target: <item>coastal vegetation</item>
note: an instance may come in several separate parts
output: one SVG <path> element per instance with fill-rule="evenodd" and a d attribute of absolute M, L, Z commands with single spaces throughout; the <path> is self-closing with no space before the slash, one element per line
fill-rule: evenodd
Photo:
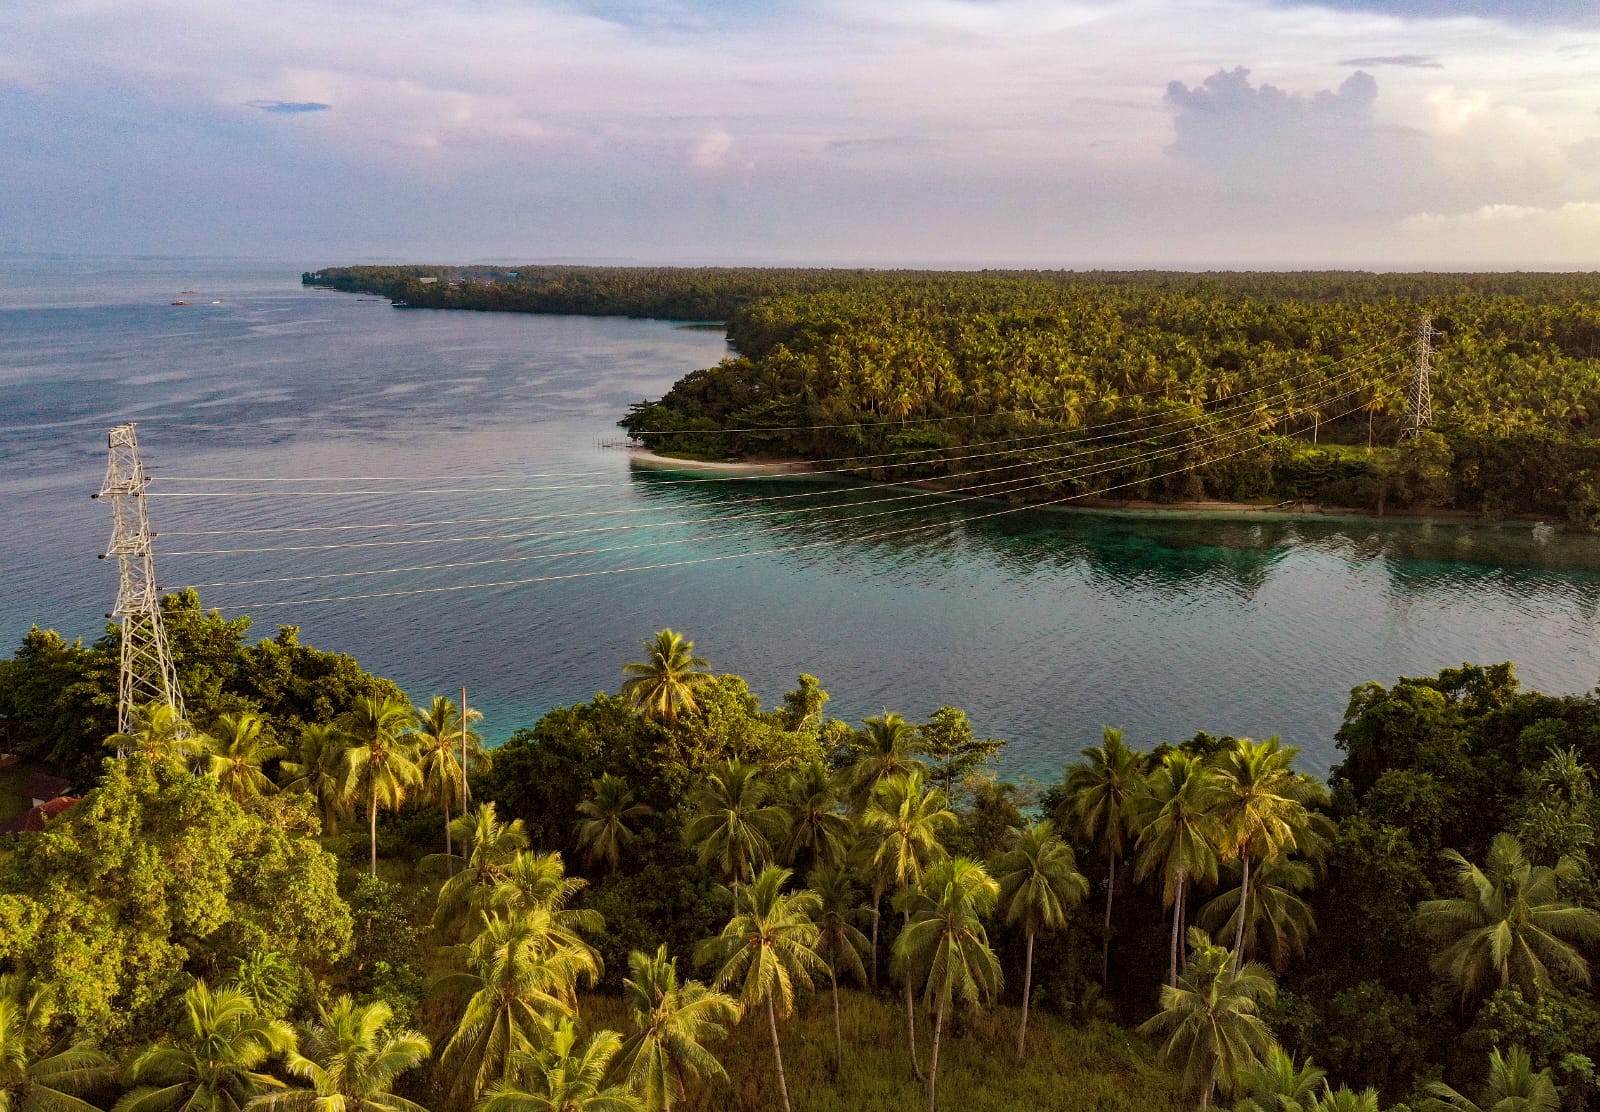
<path fill-rule="evenodd" d="M 1131 741 L 1113 728 L 1044 786 L 1003 781 L 1003 747 L 951 707 L 917 723 L 889 711 L 856 725 L 828 717 L 826 691 L 807 675 L 770 711 L 739 677 L 717 672 L 686 635 L 664 629 L 616 673 L 624 692 L 552 711 L 492 751 L 472 734 L 472 712 L 443 697 L 415 703 L 350 660 L 303 646 L 292 628 L 252 643 L 246 618 L 227 622 L 189 593 L 164 599 L 187 715 L 145 707 L 128 735 L 114 736 L 116 635 L 87 646 L 36 630 L 0 669 L 0 722 L 10 748 L 72 779 L 78 801 L 33 831 L 0 838 L 0 1091 L 9 1109 L 359 1108 L 380 1112 L 602 1109 L 1033 1107 L 1306 1109 L 1599 1108 L 1600 1003 L 1590 981 L 1600 938 L 1595 768 L 1600 759 L 1600 698 L 1521 691 L 1510 665 L 1471 666 L 1354 689 L 1337 741 L 1345 757 L 1324 783 L 1296 769 L 1293 746 L 1214 735 Z"/>
<path fill-rule="evenodd" d="M 412 307 L 725 319 L 736 356 L 685 377 L 659 400 L 638 404 L 621 423 L 645 445 L 671 454 L 714 459 L 797 457 L 849 478 L 928 481 L 986 497 L 1053 502 L 1086 498 L 1318 503 L 1377 512 L 1443 510 L 1488 515 L 1538 515 L 1593 529 L 1600 520 L 1600 322 L 1600 277 L 1574 274 L 1248 274 L 846 271 L 758 269 L 353 267 L 307 273 L 308 284 L 379 293 Z M 1408 418 L 1405 395 L 1424 311 L 1436 328 L 1432 427 L 1400 444 Z"/>

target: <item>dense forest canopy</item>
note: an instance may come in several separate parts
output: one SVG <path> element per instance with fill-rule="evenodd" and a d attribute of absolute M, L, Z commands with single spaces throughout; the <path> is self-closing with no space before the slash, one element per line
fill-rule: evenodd
<path fill-rule="evenodd" d="M 725 319 L 737 356 L 688 375 L 658 402 L 638 404 L 622 421 L 631 434 L 657 450 L 710 458 L 798 456 L 860 478 L 927 479 L 987 496 L 1050 501 L 1095 497 L 1322 503 L 1371 510 L 1455 510 L 1497 516 L 1529 513 L 1592 528 L 1600 519 L 1600 447 L 1591 425 L 1600 410 L 1600 274 L 1465 274 L 859 271 L 660 268 L 408 268 L 335 268 L 306 274 L 308 284 L 378 292 L 412 306 Z M 1423 312 L 1434 325 L 1433 427 L 1395 448 L 1408 419 L 1406 397 Z"/>
<path fill-rule="evenodd" d="M 441 696 L 416 705 L 351 660 L 304 646 L 291 628 L 259 642 L 187 593 L 164 600 L 189 720 L 144 707 L 128 735 L 111 735 L 117 635 L 87 646 L 36 630 L 0 669 L 0 724 L 10 747 L 74 782 L 75 805 L 0 843 L 0 1093 L 18 1110 L 367 1107 L 377 1112 L 519 1112 L 526 1109 L 1038 1108 L 1069 1094 L 1076 1106 L 1134 1110 L 1220 1103 L 1248 1112 L 1495 1107 L 1599 1109 L 1600 1009 L 1591 974 L 1600 950 L 1600 697 L 1523 692 L 1508 663 L 1356 687 L 1336 740 L 1345 757 L 1325 784 L 1295 769 L 1293 748 L 1238 737 L 1128 738 L 1113 728 L 1042 786 L 1004 780 L 1004 745 L 953 706 L 915 723 L 889 711 L 856 724 L 830 718 L 823 684 L 806 674 L 770 710 L 739 676 L 717 672 L 682 635 L 663 630 L 617 673 L 616 693 L 552 711 L 492 751 L 471 727 L 475 715 Z"/>

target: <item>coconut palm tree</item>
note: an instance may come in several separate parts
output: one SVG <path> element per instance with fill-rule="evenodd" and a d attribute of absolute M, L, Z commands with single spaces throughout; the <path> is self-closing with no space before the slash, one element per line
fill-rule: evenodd
<path fill-rule="evenodd" d="M 1124 743 L 1122 730 L 1105 726 L 1102 745 L 1082 750 L 1083 762 L 1069 766 L 1066 778 L 1066 813 L 1057 819 L 1094 847 L 1108 860 L 1102 948 L 1102 986 L 1109 986 L 1109 946 L 1118 861 L 1138 834 L 1137 803 L 1145 788 L 1141 757 Z"/>
<path fill-rule="evenodd" d="M 869 952 L 871 943 L 855 923 L 866 913 L 861 901 L 862 893 L 853 875 L 844 868 L 818 868 L 808 877 L 808 886 L 818 897 L 816 920 L 818 931 L 817 951 L 827 964 L 829 975 L 835 1023 L 836 1049 L 835 1074 L 842 1070 L 843 1051 L 841 1013 L 838 986 L 841 975 L 849 976 L 864 985 L 867 978 L 862 956 Z"/>
<path fill-rule="evenodd" d="M 175 1042 L 150 1046 L 132 1062 L 126 1081 L 136 1086 L 118 1101 L 113 1112 L 237 1112 L 258 1095 L 284 1086 L 281 1081 L 259 1070 L 270 1058 L 290 1052 L 295 1046 L 294 1032 L 286 1022 L 260 1017 L 250 996 L 227 987 L 213 992 L 204 981 L 197 981 L 183 996 L 183 1012 Z"/>
<path fill-rule="evenodd" d="M 224 983 L 224 987 L 241 992 L 250 999 L 258 1015 L 269 1018 L 282 1018 L 299 995 L 301 988 L 298 967 L 276 950 L 258 951 L 241 960 L 235 970 Z"/>
<path fill-rule="evenodd" d="M 642 1098 L 626 1085 L 605 1085 L 605 1078 L 621 1047 L 621 1038 L 616 1031 L 602 1030 L 592 1035 L 581 1048 L 577 1046 L 576 1030 L 571 1020 L 558 1021 L 549 1045 L 535 1053 L 518 1059 L 512 1081 L 493 1084 L 478 1103 L 476 1112 L 644 1112 L 646 1106 Z"/>
<path fill-rule="evenodd" d="M 684 829 L 684 840 L 696 849 L 700 865 L 715 870 L 722 880 L 737 889 L 773 860 L 773 843 L 780 839 L 785 816 L 781 807 L 766 804 L 766 786 L 756 766 L 730 760 L 713 768 L 688 797 L 695 813 Z"/>
<path fill-rule="evenodd" d="M 186 761 L 194 760 L 207 752 L 205 740 L 177 710 L 164 702 L 155 701 L 132 708 L 129 732 L 113 734 L 106 739 L 105 746 L 117 750 L 118 754 L 139 754 L 154 763 L 173 757 Z"/>
<path fill-rule="evenodd" d="M 845 860 L 854 832 L 852 821 L 838 810 L 839 800 L 834 783 L 827 770 L 820 762 L 814 762 L 791 776 L 788 787 L 789 801 L 785 804 L 788 832 L 779 849 L 779 861 L 793 868 L 803 857 L 814 867 L 838 866 Z"/>
<path fill-rule="evenodd" d="M 1311 867 L 1293 858 L 1278 858 L 1263 865 L 1257 872 L 1250 888 L 1242 940 L 1245 956 L 1261 952 L 1274 969 L 1281 972 L 1287 968 L 1292 957 L 1303 953 L 1316 926 L 1311 908 L 1297 893 L 1310 891 L 1315 882 Z M 1239 912 L 1243 890 L 1242 886 L 1223 887 L 1221 892 L 1199 909 L 1195 921 L 1220 941 L 1239 936 Z"/>
<path fill-rule="evenodd" d="M 369 821 L 371 852 L 371 876 L 377 876 L 377 817 L 379 809 L 399 810 L 408 792 L 421 785 L 421 775 L 408 737 L 414 722 L 412 710 L 403 700 L 390 696 L 371 695 L 357 698 L 350 712 L 341 720 L 340 727 L 347 740 L 342 794 L 348 801 L 365 803 Z"/>
<path fill-rule="evenodd" d="M 1579 859 L 1565 855 L 1553 867 L 1531 865 L 1516 838 L 1503 832 L 1492 840 L 1485 868 L 1481 870 L 1452 849 L 1442 854 L 1453 870 L 1458 896 L 1422 902 L 1417 909 L 1419 927 L 1444 947 L 1433 958 L 1433 968 L 1459 983 L 1463 1000 L 1470 1000 L 1493 988 L 1514 984 L 1534 998 L 1550 985 L 1552 971 L 1585 985 L 1590 979 L 1588 962 L 1572 942 L 1592 944 L 1600 940 L 1600 912 L 1561 899 L 1561 886 L 1577 879 L 1584 869 Z"/>
<path fill-rule="evenodd" d="M 1266 1058 L 1275 1043 L 1260 1013 L 1262 1006 L 1275 1000 L 1276 986 L 1271 973 L 1257 963 L 1235 964 L 1228 949 L 1214 945 L 1200 928 L 1190 928 L 1188 939 L 1191 953 L 1188 969 L 1177 984 L 1161 987 L 1161 1011 L 1139 1027 L 1141 1033 L 1166 1037 L 1161 1049 L 1162 1060 L 1179 1071 L 1187 1085 L 1201 1093 L 1201 1108 L 1209 1107 L 1211 1096 L 1219 1086 L 1228 1094 L 1236 1090 L 1245 1068 Z"/>
<path fill-rule="evenodd" d="M 1305 1106 L 1305 1112 L 1380 1112 L 1380 1100 L 1378 1091 L 1371 1087 L 1357 1091 L 1342 1085 L 1337 1088 L 1326 1088 L 1324 1092 L 1312 1098 Z"/>
<path fill-rule="evenodd" d="M 343 995 L 315 1023 L 299 1028 L 299 1050 L 288 1057 L 288 1069 L 293 1078 L 310 1083 L 310 1088 L 273 1092 L 255 1100 L 252 1112 L 427 1112 L 422 1107 L 390 1090 L 396 1077 L 426 1060 L 432 1050 L 428 1038 L 415 1030 L 396 1026 L 390 1005 L 380 1000 L 358 1005 Z"/>
<path fill-rule="evenodd" d="M 415 706 L 412 711 L 416 724 L 411 736 L 416 749 L 424 797 L 428 803 L 440 807 L 443 815 L 447 856 L 452 855 L 451 815 L 465 811 L 469 799 L 468 774 L 488 769 L 491 759 L 479 734 L 469 726 L 482 718 L 481 712 L 467 708 L 465 730 L 460 708 L 447 696 L 435 696 L 427 708 Z"/>
<path fill-rule="evenodd" d="M 1262 1060 L 1248 1064 L 1240 1072 L 1240 1082 L 1246 1093 L 1233 1112 L 1308 1112 L 1318 1098 L 1320 1088 L 1325 1088 L 1326 1071 L 1316 1067 L 1309 1059 L 1302 1065 L 1297 1065 L 1292 1055 L 1274 1045 Z"/>
<path fill-rule="evenodd" d="M 1203 759 L 1181 751 L 1169 752 L 1148 780 L 1146 794 L 1140 799 L 1141 829 L 1136 845 L 1136 878 L 1141 880 L 1155 872 L 1161 876 L 1163 905 L 1172 907 L 1173 921 L 1170 944 L 1169 987 L 1177 986 L 1179 967 L 1179 943 L 1189 886 L 1196 880 L 1215 882 L 1218 865 L 1217 841 L 1219 830 L 1214 811 L 1218 794 L 1210 771 Z"/>
<path fill-rule="evenodd" d="M 861 815 L 861 848 L 872 883 L 874 920 L 872 941 L 875 972 L 879 908 L 885 891 L 906 892 L 918 886 L 927 867 L 946 856 L 940 837 L 956 826 L 957 818 L 947 807 L 943 792 L 925 786 L 920 769 L 878 783 L 871 806 Z M 917 1080 L 923 1080 L 916 1048 L 914 998 L 912 983 L 905 981 L 905 1000 L 912 1071 Z"/>
<path fill-rule="evenodd" d="M 505 823 L 498 820 L 494 801 L 487 801 L 454 821 L 455 843 L 462 851 L 455 859 L 465 867 L 445 881 L 438 894 L 433 924 L 437 930 L 453 925 L 462 931 L 469 928 L 474 915 L 491 907 L 497 887 L 508 878 L 512 863 L 530 844 L 521 819 Z"/>
<path fill-rule="evenodd" d="M 864 719 L 865 730 L 856 735 L 852 743 L 853 756 L 845 771 L 846 795 L 852 812 L 859 815 L 870 805 L 878 785 L 888 779 L 925 771 L 921 761 L 914 756 L 917 730 L 899 714 L 885 711 L 881 716 Z"/>
<path fill-rule="evenodd" d="M 582 878 L 566 876 L 560 852 L 538 854 L 525 850 L 516 856 L 490 894 L 489 905 L 498 911 L 523 918 L 526 926 L 537 929 L 542 938 L 540 945 L 548 952 L 567 950 L 579 956 L 583 973 L 596 979 L 601 975 L 603 964 L 599 952 L 585 940 L 584 934 L 599 934 L 606 929 L 603 914 L 591 908 L 577 908 L 568 906 L 589 883 Z"/>
<path fill-rule="evenodd" d="M 910 913 L 908 924 L 894 942 L 894 962 L 900 975 L 909 983 L 922 983 L 924 1003 L 934 1011 L 935 1021 L 927 1079 L 929 1112 L 936 1112 L 939 1048 L 946 1015 L 954 1005 L 977 1006 L 996 997 L 1003 981 L 999 962 L 988 942 L 983 920 L 993 913 L 1001 888 L 977 862 L 959 857 L 938 862 L 928 869 L 919 888 L 902 894 L 896 902 Z"/>
<path fill-rule="evenodd" d="M 1213 769 L 1218 795 L 1216 814 L 1220 830 L 1219 848 L 1223 859 L 1242 863 L 1241 902 L 1249 907 L 1252 861 L 1273 861 L 1295 843 L 1297 831 L 1307 828 L 1311 819 L 1308 804 L 1325 799 L 1325 794 L 1313 779 L 1294 772 L 1290 766 L 1299 749 L 1282 746 L 1276 736 L 1260 742 L 1239 738 L 1233 747 L 1221 753 Z M 1233 948 L 1237 961 L 1243 954 L 1246 916 L 1238 916 Z"/>
<path fill-rule="evenodd" d="M 577 843 L 586 865 L 604 865 L 608 872 L 615 872 L 624 854 L 637 838 L 629 823 L 655 814 L 654 809 L 644 803 L 635 803 L 632 791 L 620 777 L 607 773 L 591 782 L 591 796 L 577 806 L 578 812 L 585 817 L 577 826 Z"/>
<path fill-rule="evenodd" d="M 696 980 L 679 983 L 675 959 L 669 959 L 664 944 L 651 957 L 634 950 L 629 957 L 630 976 L 622 982 L 634 1029 L 624 1038 L 617 1064 L 630 1086 L 642 1096 L 647 1112 L 667 1112 L 678 1101 L 686 1097 L 688 1084 L 708 1076 L 726 1079 L 725 1069 L 705 1044 L 724 1037 L 739 1017 L 739 1004 L 727 994 L 713 990 Z"/>
<path fill-rule="evenodd" d="M 347 814 L 346 801 L 343 789 L 345 739 L 336 727 L 328 725 L 308 725 L 302 729 L 296 760 L 281 762 L 279 768 L 285 790 L 303 792 L 312 796 L 317 803 L 325 835 L 336 834 L 339 820 Z"/>
<path fill-rule="evenodd" d="M 20 973 L 0 974 L 0 1112 L 98 1112 L 98 1107 L 82 1097 L 117 1079 L 117 1065 L 89 1042 L 51 1034 L 57 1017 L 54 990 L 48 987 L 32 988 Z"/>
<path fill-rule="evenodd" d="M 220 715 L 205 741 L 207 753 L 204 759 L 207 774 L 217 779 L 225 791 L 237 801 L 271 793 L 276 787 L 261 769 L 266 761 L 288 755 L 288 751 L 273 742 L 264 716 L 250 712 Z"/>
<path fill-rule="evenodd" d="M 1077 870 L 1073 849 L 1056 835 L 1054 823 L 1047 818 L 1019 834 L 1011 848 L 996 861 L 1001 906 L 1008 924 L 1022 926 L 1026 940 L 1026 958 L 1022 1011 L 1018 1035 L 1017 1057 L 1020 1062 L 1025 1053 L 1035 937 L 1041 932 L 1064 929 L 1070 911 L 1088 895 L 1088 880 Z"/>
<path fill-rule="evenodd" d="M 1422 1112 L 1554 1112 L 1560 1105 L 1560 1096 L 1548 1069 L 1534 1071 L 1528 1052 L 1519 1047 L 1512 1047 L 1506 1054 L 1495 1048 L 1490 1053 L 1490 1070 L 1481 1105 L 1472 1101 L 1441 1081 L 1428 1084 L 1430 1097 L 1421 1104 Z"/>
<path fill-rule="evenodd" d="M 572 1016 L 575 984 L 581 975 L 595 976 L 597 970 L 582 952 L 550 946 L 547 914 L 541 922 L 534 916 L 487 914 L 482 930 L 470 944 L 456 950 L 465 960 L 466 970 L 440 978 L 439 988 L 470 995 L 456 1030 L 439 1058 L 437 1078 L 453 1108 L 468 1108 L 493 1082 L 513 1080 L 517 1058 L 534 1053 L 551 1035 L 553 1020 Z"/>
<path fill-rule="evenodd" d="M 620 693 L 628 699 L 634 708 L 647 716 L 669 724 L 675 723 L 680 713 L 695 713 L 699 708 L 694 696 L 695 689 L 712 680 L 706 660 L 693 655 L 693 643 L 668 628 L 656 633 L 654 640 L 644 640 L 648 658 L 643 662 L 628 662 L 622 668 L 627 678 Z"/>
<path fill-rule="evenodd" d="M 814 892 L 784 893 L 791 871 L 770 865 L 735 896 L 735 913 L 720 935 L 701 944 L 697 951 L 697 961 L 718 967 L 714 982 L 718 989 L 737 986 L 737 997 L 745 1015 L 762 1006 L 767 1012 L 782 1105 L 786 1112 L 791 1112 L 777 1024 L 778 1017 L 787 1018 L 794 1008 L 795 987 L 812 988 L 812 974 L 823 967 L 823 960 L 815 950 L 819 934 L 814 920 L 820 904 Z"/>

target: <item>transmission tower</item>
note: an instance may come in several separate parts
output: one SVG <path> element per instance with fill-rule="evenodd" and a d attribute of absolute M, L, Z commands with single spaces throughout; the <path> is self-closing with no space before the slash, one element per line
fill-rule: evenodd
<path fill-rule="evenodd" d="M 1436 333 L 1428 313 L 1424 312 L 1420 316 L 1418 337 L 1413 348 L 1416 360 L 1412 381 L 1408 387 L 1406 397 L 1407 421 L 1401 435 L 1402 441 L 1418 436 L 1422 428 L 1431 425 L 1433 419 L 1430 384 L 1431 372 L 1431 356 L 1436 352 L 1431 342 Z"/>
<path fill-rule="evenodd" d="M 121 633 L 118 709 L 118 733 L 130 733 L 134 708 L 151 702 L 164 703 L 183 718 L 181 693 L 164 629 L 154 569 L 153 538 L 143 494 L 149 481 L 142 462 L 133 423 L 110 428 L 108 466 L 102 490 L 91 497 L 111 500 L 114 532 L 104 558 L 115 557 L 119 565 L 119 586 L 115 610 L 106 616 L 120 619 Z"/>

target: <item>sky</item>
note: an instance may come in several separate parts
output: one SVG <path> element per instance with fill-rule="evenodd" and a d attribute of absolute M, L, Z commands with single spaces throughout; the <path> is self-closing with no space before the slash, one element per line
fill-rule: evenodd
<path fill-rule="evenodd" d="M 307 268 L 357 261 L 548 261 L 904 265 L 1594 268 L 1600 265 L 1600 0 L 617 0 L 3 0 L 0 4 L 0 253 L 207 255 L 291 259 Z"/>

